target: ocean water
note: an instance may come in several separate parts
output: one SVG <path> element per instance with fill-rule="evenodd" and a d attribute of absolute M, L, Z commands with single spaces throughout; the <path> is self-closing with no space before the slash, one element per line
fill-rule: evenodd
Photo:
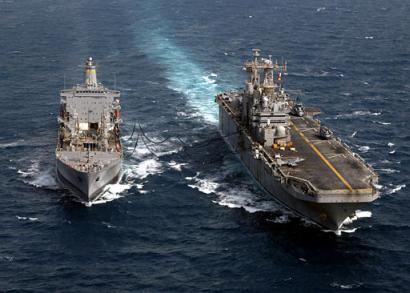
<path fill-rule="evenodd" d="M 406 1 L 334 0 L 288 1 L 266 0 L 224 0 L 123 1 L 0 0 L 0 96 L 1 102 L 0 131 L 0 292 L 212 292 L 216 291 L 239 292 L 406 292 L 410 284 L 410 204 L 408 198 L 410 163 L 409 99 L 410 83 L 410 3 Z M 254 47 L 288 62 L 286 86 L 306 104 L 320 106 L 324 112 L 320 118 L 380 173 L 380 199 L 373 203 L 338 235 L 324 231 L 284 210 L 263 194 L 218 133 L 214 95 L 219 91 L 240 87 L 245 77 L 240 65 Z M 123 178 L 119 183 L 108 187 L 100 201 L 90 207 L 71 201 L 69 193 L 58 186 L 54 173 L 54 152 L 57 130 L 56 116 L 61 88 L 82 82 L 81 63 L 90 55 L 98 61 L 98 78 L 108 86 L 122 91 L 122 134 L 125 153 Z M 164 144 L 140 143 L 133 153 L 136 136 L 130 137 L 135 122 L 139 122 L 152 140 L 170 139 Z"/>

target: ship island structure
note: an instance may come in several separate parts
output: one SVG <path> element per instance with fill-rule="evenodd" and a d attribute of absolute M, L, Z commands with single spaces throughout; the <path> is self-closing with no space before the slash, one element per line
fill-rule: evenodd
<path fill-rule="evenodd" d="M 107 184 L 116 182 L 120 178 L 122 162 L 122 150 L 119 125 L 121 121 L 120 114 L 119 91 L 109 89 L 97 82 L 96 64 L 90 56 L 86 61 L 84 67 L 84 84 L 77 85 L 70 89 L 63 89 L 60 94 L 60 109 L 58 119 L 58 138 L 56 150 L 56 168 L 58 180 L 66 187 L 72 190 L 77 197 L 83 202 L 90 203 L 98 199 Z"/>
<path fill-rule="evenodd" d="M 243 90 L 235 90 L 218 94 L 215 99 L 219 106 L 219 127 L 223 137 L 260 185 L 277 201 L 296 213 L 313 221 L 326 229 L 339 230 L 345 221 L 354 216 L 356 211 L 364 208 L 366 204 L 375 200 L 379 197 L 376 185 L 379 178 L 372 168 L 358 155 L 354 152 L 315 117 L 321 110 L 315 107 L 305 107 L 290 96 L 283 87 L 283 79 L 287 70 L 286 62 L 280 65 L 272 60 L 272 55 L 262 59 L 259 49 L 253 49 L 253 59 L 244 63 L 244 70 L 250 75 Z"/>

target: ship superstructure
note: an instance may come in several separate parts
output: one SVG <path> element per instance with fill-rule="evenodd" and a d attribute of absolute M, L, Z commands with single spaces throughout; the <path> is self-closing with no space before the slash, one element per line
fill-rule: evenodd
<path fill-rule="evenodd" d="M 58 134 L 58 141 L 56 150 L 57 174 L 60 181 L 66 186 L 75 191 L 76 195 L 84 202 L 91 202 L 99 196 L 106 185 L 115 181 L 119 178 L 122 164 L 122 150 L 119 125 L 120 121 L 120 114 L 119 91 L 109 89 L 97 82 L 96 65 L 91 57 L 86 60 L 84 67 L 84 84 L 77 85 L 70 89 L 63 89 L 60 94 L 60 112 L 58 118 L 59 129 Z"/>
<path fill-rule="evenodd" d="M 356 210 L 363 208 L 363 204 L 374 201 L 378 196 L 376 185 L 378 177 L 374 170 L 338 138 L 334 136 L 330 129 L 322 125 L 314 116 L 320 113 L 320 109 L 313 107 L 305 107 L 293 99 L 283 88 L 283 79 L 287 69 L 286 63 L 279 64 L 272 60 L 272 56 L 261 58 L 259 49 L 253 49 L 253 59 L 245 62 L 244 67 L 249 76 L 243 90 L 217 94 L 216 101 L 219 105 L 219 127 L 226 140 L 255 178 L 264 188 L 271 195 L 278 201 L 297 213 L 329 229 L 337 230 L 348 217 L 354 216 Z"/>

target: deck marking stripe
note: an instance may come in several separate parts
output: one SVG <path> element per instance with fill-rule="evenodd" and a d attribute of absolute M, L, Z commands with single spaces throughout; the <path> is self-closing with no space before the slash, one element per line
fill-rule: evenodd
<path fill-rule="evenodd" d="M 315 152 L 322 160 L 335 174 L 345 185 L 350 191 L 354 191 L 352 187 L 347 181 L 335 168 L 323 155 L 316 147 L 313 143 L 311 143 L 299 129 L 292 121 L 292 125 L 293 125 L 295 129 L 299 134 L 305 141 Z"/>

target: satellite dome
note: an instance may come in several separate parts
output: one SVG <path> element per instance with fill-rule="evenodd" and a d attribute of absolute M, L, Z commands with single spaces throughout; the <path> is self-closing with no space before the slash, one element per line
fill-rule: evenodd
<path fill-rule="evenodd" d="M 278 126 L 276 127 L 275 136 L 278 137 L 285 137 L 286 135 L 286 128 L 283 126 Z"/>

